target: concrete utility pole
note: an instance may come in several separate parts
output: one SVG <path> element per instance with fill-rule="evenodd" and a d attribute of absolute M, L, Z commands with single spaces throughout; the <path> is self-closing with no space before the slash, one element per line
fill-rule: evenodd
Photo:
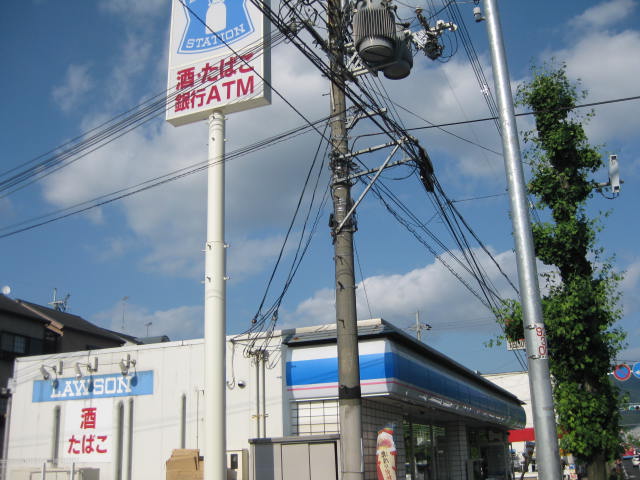
<path fill-rule="evenodd" d="M 336 291 L 336 317 L 339 387 L 339 418 L 341 438 L 341 468 L 343 480 L 363 480 L 363 470 L 361 410 L 361 398 L 355 289 L 353 238 L 355 227 L 354 217 L 352 215 L 338 231 L 337 226 L 341 225 L 352 204 L 348 175 L 350 170 L 350 160 L 344 157 L 348 150 L 346 127 L 346 114 L 344 58 L 344 33 L 341 0 L 328 0 L 327 9 L 329 30 L 328 39 L 331 69 L 335 76 L 331 84 L 331 143 L 332 195 L 334 210 L 331 226 L 333 231 Z"/>
<path fill-rule="evenodd" d="M 549 363 L 545 329 L 543 320 L 533 239 L 528 209 L 528 204 L 520 151 L 508 70 L 496 0 L 484 0 L 485 10 L 500 121 L 503 133 L 502 141 L 514 232 L 516 254 L 528 364 L 532 406 L 536 436 L 537 462 L 540 480 L 555 480 L 561 478 L 561 468 L 549 368 Z"/>

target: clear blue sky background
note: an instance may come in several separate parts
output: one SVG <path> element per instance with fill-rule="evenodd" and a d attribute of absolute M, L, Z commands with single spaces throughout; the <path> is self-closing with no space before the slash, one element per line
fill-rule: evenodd
<path fill-rule="evenodd" d="M 56 287 L 60 296 L 70 293 L 69 311 L 105 327 L 145 336 L 148 322 L 151 335 L 167 334 L 173 339 L 202 337 L 205 175 L 200 173 L 61 221 L 1 239 L 0 284 L 12 287 L 11 296 L 42 304 L 49 302 Z M 109 0 L 91 2 L 36 0 L 6 3 L 0 21 L 3 105 L 0 126 L 2 172 L 34 159 L 165 89 L 170 2 Z M 360 261 L 358 318 L 382 317 L 405 329 L 414 323 L 416 310 L 433 329 L 425 334 L 426 342 L 469 367 L 490 373 L 520 369 L 513 355 L 502 348 L 486 348 L 483 343 L 498 334 L 490 313 L 434 257 L 391 217 L 373 196 L 361 205 L 356 243 Z M 528 78 L 531 62 L 566 61 L 569 77 L 582 80 L 590 103 L 640 95 L 640 3 L 636 0 L 542 2 L 500 2 L 505 39 L 513 85 Z M 246 329 L 258 306 L 317 145 L 318 134 L 308 134 L 229 162 L 227 172 L 227 235 L 229 248 L 228 331 L 235 334 Z M 174 129 L 159 118 L 47 177 L 0 200 L 0 235 L 12 231 L 18 223 L 207 159 L 207 138 L 204 122 Z M 512 279 L 516 280 L 511 232 L 500 143 L 494 123 L 486 122 L 447 128 L 455 136 L 432 128 L 415 134 L 429 152 L 442 187 Z M 618 153 L 624 183 L 621 196 L 612 202 L 596 194 L 589 204 L 589 212 L 610 211 L 599 239 L 618 271 L 627 271 L 622 285 L 624 316 L 619 325 L 628 332 L 628 347 L 619 358 L 630 361 L 640 359 L 638 205 L 640 102 L 630 101 L 599 106 L 587 130 L 592 143 L 602 145 L 603 155 Z M 417 55 L 411 76 L 401 81 L 381 80 L 407 127 L 485 118 L 489 113 L 462 46 L 449 36 L 446 53 L 456 53 L 446 64 Z M 279 313 L 281 327 L 333 322 L 333 263 L 326 209 L 306 257 Z M 273 52 L 273 85 L 311 120 L 328 114 L 328 83 L 290 46 L 280 45 Z M 229 116 L 227 123 L 228 152 L 304 123 L 276 94 L 272 106 Z M 437 232 L 443 231 L 428 196 L 406 168 L 385 173 L 383 181 Z M 472 3 L 459 4 L 488 80 L 492 79 L 484 23 L 473 23 Z M 514 295 L 485 255 L 481 257 L 488 274 L 504 296 Z M 356 149 L 383 142 L 379 137 L 354 138 Z M 532 127 L 529 117 L 518 119 L 520 130 Z M 284 278 L 278 275 L 271 292 L 280 292 Z M 373 166 L 384 157 L 369 156 L 365 161 Z M 607 171 L 598 172 L 598 181 L 607 181 Z M 442 237 L 449 248 L 456 248 L 449 238 Z M 360 133 L 372 132 L 365 124 Z"/>

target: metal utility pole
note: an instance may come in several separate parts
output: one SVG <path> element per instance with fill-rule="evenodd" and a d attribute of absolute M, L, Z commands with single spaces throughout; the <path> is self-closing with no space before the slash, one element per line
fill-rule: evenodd
<path fill-rule="evenodd" d="M 220 112 L 214 112 L 209 117 L 209 136 L 207 214 L 207 237 L 205 251 L 205 287 L 204 320 L 205 326 L 204 339 L 205 361 L 205 411 L 204 480 L 226 480 L 226 279 L 226 254 L 224 214 L 225 210 L 225 177 L 224 154 L 225 118 Z"/>
<path fill-rule="evenodd" d="M 339 386 L 339 416 L 341 439 L 342 480 L 363 480 L 362 428 L 361 421 L 361 398 L 355 288 L 353 237 L 355 223 L 353 215 L 344 222 L 352 203 L 350 190 L 351 186 L 348 176 L 350 169 L 350 161 L 346 156 L 348 149 L 346 126 L 346 103 L 344 89 L 345 82 L 344 49 L 344 33 L 341 0 L 328 0 L 327 7 L 328 23 L 329 27 L 328 40 L 331 70 L 335 75 L 331 83 L 331 157 L 332 183 L 331 187 L 334 210 L 331 226 L 334 244 L 335 277 L 336 287 L 336 318 Z"/>
<path fill-rule="evenodd" d="M 506 173 L 511 207 L 524 327 L 534 422 L 536 436 L 537 462 L 540 480 L 556 480 L 561 478 L 561 468 L 549 369 L 549 362 L 535 259 L 535 254 L 523 171 L 508 70 L 496 0 L 484 0 L 485 11 L 500 121 L 503 134 L 502 138 Z"/>

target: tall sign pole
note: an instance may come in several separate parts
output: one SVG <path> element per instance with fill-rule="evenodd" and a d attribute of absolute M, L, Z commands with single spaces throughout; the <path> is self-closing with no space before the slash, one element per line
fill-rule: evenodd
<path fill-rule="evenodd" d="M 537 462 L 540 480 L 556 480 L 561 478 L 561 470 L 555 416 L 551 386 L 545 328 L 543 320 L 533 239 L 528 209 L 528 204 L 520 151 L 508 70 L 496 0 L 484 0 L 485 11 L 500 121 L 503 133 L 502 139 L 508 188 L 510 198 L 521 299 L 532 402 L 533 417 L 536 436 Z"/>
<path fill-rule="evenodd" d="M 207 194 L 207 238 L 205 250 L 205 301 L 204 305 L 205 331 L 204 339 L 205 359 L 205 434 L 204 455 L 205 461 L 204 480 L 226 480 L 226 247 L 224 239 L 225 231 L 225 175 L 224 150 L 225 119 L 223 114 L 214 111 L 209 117 L 208 189 Z"/>
<path fill-rule="evenodd" d="M 268 42 L 269 28 L 266 18 L 247 0 L 228 2 L 204 0 L 173 0 L 169 49 L 166 120 L 174 126 L 209 120 L 207 212 L 207 235 L 205 249 L 204 312 L 204 416 L 204 480 L 226 480 L 226 287 L 225 202 L 225 115 L 270 104 L 270 54 Z"/>
<path fill-rule="evenodd" d="M 331 85 L 331 159 L 332 181 L 331 187 L 334 210 L 331 228 L 333 229 L 336 293 L 336 319 L 338 362 L 339 396 L 339 417 L 341 441 L 342 480 L 363 480 L 363 471 L 361 408 L 361 401 L 354 265 L 353 238 L 355 223 L 352 216 L 342 225 L 352 205 L 350 181 L 348 177 L 350 169 L 350 161 L 346 156 L 348 149 L 346 127 L 346 103 L 344 91 L 345 80 L 344 69 L 344 33 L 341 0 L 328 0 L 329 46 L 331 61 L 331 70 L 335 75 Z"/>

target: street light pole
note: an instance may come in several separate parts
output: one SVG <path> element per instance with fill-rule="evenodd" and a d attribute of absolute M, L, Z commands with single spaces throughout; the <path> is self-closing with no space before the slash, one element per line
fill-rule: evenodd
<path fill-rule="evenodd" d="M 528 210 L 528 203 L 523 171 L 508 70 L 496 0 L 484 0 L 485 11 L 500 121 L 503 134 L 502 138 L 506 173 L 511 207 L 520 290 L 529 374 L 534 425 L 536 434 L 537 462 L 540 480 L 555 480 L 561 478 L 561 472 L 554 407 L 552 394 L 546 336 L 542 312 L 532 232 Z"/>

